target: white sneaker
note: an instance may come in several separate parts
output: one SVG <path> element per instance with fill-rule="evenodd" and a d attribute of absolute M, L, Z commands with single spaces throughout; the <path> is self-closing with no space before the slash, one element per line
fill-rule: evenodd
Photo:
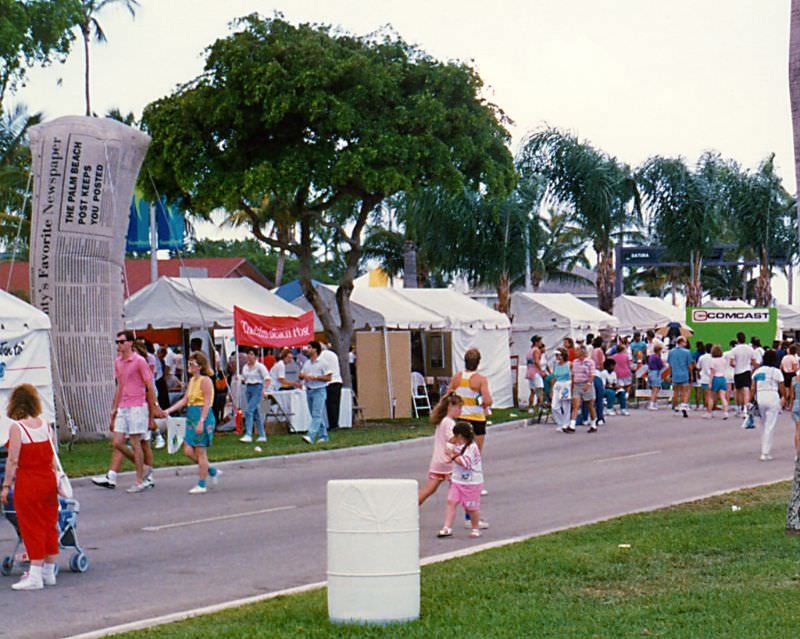
<path fill-rule="evenodd" d="M 47 571 L 43 566 L 42 577 L 42 581 L 45 586 L 56 586 L 56 577 L 55 570 Z"/>
<path fill-rule="evenodd" d="M 656 405 L 651 404 L 648 406 L 648 410 L 653 411 L 657 411 L 658 409 Z"/>
<path fill-rule="evenodd" d="M 256 440 L 256 442 L 267 442 L 267 437 L 265 436 L 259 436 Z"/>
<path fill-rule="evenodd" d="M 156 434 L 155 449 L 162 449 L 166 446 L 166 442 L 164 438 L 161 434 L 160 432 L 159 431 L 157 435 Z"/>
<path fill-rule="evenodd" d="M 109 480 L 108 474 L 100 477 L 92 477 L 91 480 L 94 485 L 101 487 L 112 489 L 116 489 L 116 481 Z"/>
<path fill-rule="evenodd" d="M 620 413 L 623 416 L 630 416 L 630 414 L 628 410 L 626 409 L 622 409 Z"/>
<path fill-rule="evenodd" d="M 484 488 L 483 488 L 480 493 L 481 496 L 487 496 L 489 493 L 488 489 Z"/>
<path fill-rule="evenodd" d="M 760 457 L 760 461 L 769 461 L 773 460 L 773 457 L 771 455 L 765 454 L 761 454 Z"/>
<path fill-rule="evenodd" d="M 125 491 L 128 493 L 138 493 L 143 491 L 148 488 L 148 484 L 144 481 L 142 483 L 134 484 Z"/>
<path fill-rule="evenodd" d="M 221 469 L 217 468 L 216 474 L 213 476 L 211 476 L 211 480 L 212 484 L 216 486 L 219 482 L 220 477 L 222 476 L 223 472 Z"/>
<path fill-rule="evenodd" d="M 301 440 L 310 445 L 314 443 L 313 442 L 308 436 L 303 436 Z"/>
<path fill-rule="evenodd" d="M 490 525 L 489 523 L 481 519 L 482 520 L 479 520 L 478 528 L 481 529 L 488 529 Z M 472 525 L 471 520 L 465 520 L 464 523 L 464 528 L 467 529 L 471 529 Z"/>
<path fill-rule="evenodd" d="M 241 437 L 239 441 L 245 443 L 250 443 L 253 441 L 252 436 L 248 435 L 243 435 L 245 436 Z"/>
<path fill-rule="evenodd" d="M 607 408 L 604 414 L 607 415 L 611 416 L 615 416 L 616 414 L 615 410 L 613 409 L 609 409 Z"/>
<path fill-rule="evenodd" d="M 43 580 L 41 576 L 37 578 L 34 577 L 27 571 L 18 582 L 12 585 L 12 589 L 17 590 L 35 590 L 42 589 L 44 586 Z"/>
<path fill-rule="evenodd" d="M 207 487 L 198 485 L 195 485 L 192 489 L 188 490 L 189 494 L 203 494 L 207 493 Z"/>

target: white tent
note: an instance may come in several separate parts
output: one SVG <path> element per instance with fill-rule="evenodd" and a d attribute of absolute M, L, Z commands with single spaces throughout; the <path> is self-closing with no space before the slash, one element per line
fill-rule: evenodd
<path fill-rule="evenodd" d="M 685 310 L 674 306 L 662 299 L 656 297 L 621 295 L 614 300 L 614 316 L 620 321 L 619 332 L 625 334 L 635 331 L 644 331 L 658 327 L 670 322 L 678 322 L 685 323 Z"/>
<path fill-rule="evenodd" d="M 43 419 L 53 424 L 55 417 L 50 352 L 50 320 L 46 314 L 20 299 L 0 289 L 0 438 L 5 444 L 7 429 L 10 425 L 6 415 L 6 407 L 12 389 L 22 383 L 30 383 L 36 387 L 41 398 Z"/>
<path fill-rule="evenodd" d="M 513 394 L 510 374 L 509 321 L 506 315 L 493 310 L 463 294 L 447 289 L 401 289 L 399 293 L 415 303 L 446 318 L 447 326 L 452 336 L 452 359 L 455 370 L 463 364 L 464 353 L 470 348 L 477 348 L 481 353 L 481 363 L 478 371 L 488 378 L 493 401 L 498 408 L 513 406 Z"/>
<path fill-rule="evenodd" d="M 779 303 L 776 305 L 778 312 L 778 319 L 781 325 L 782 330 L 787 331 L 796 331 L 800 330 L 800 309 L 784 304 Z"/>
<path fill-rule="evenodd" d="M 617 318 L 598 309 L 568 293 L 537 293 L 520 292 L 512 294 L 511 300 L 512 322 L 512 336 L 511 353 L 520 357 L 519 375 L 522 379 L 527 352 L 530 350 L 530 338 L 535 334 L 541 335 L 548 352 L 560 346 L 566 337 L 585 337 L 587 333 L 598 334 L 602 331 L 618 327 L 620 322 Z"/>
<path fill-rule="evenodd" d="M 728 300 L 722 300 L 710 299 L 702 304 L 703 307 L 720 308 L 754 308 L 750 304 L 740 299 Z"/>
<path fill-rule="evenodd" d="M 125 301 L 124 310 L 125 325 L 128 329 L 194 328 L 233 327 L 233 306 L 261 315 L 298 317 L 304 310 L 282 299 L 248 278 L 180 278 L 162 277 L 139 291 Z"/>

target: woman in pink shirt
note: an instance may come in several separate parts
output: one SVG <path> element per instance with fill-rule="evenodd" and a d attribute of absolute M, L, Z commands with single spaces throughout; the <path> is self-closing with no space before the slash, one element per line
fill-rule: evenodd
<path fill-rule="evenodd" d="M 434 436 L 434 447 L 429 469 L 427 482 L 418 495 L 419 506 L 437 490 L 441 483 L 450 478 L 452 471 L 452 459 L 447 450 L 447 444 L 453 434 L 453 428 L 456 420 L 460 415 L 463 404 L 463 400 L 459 395 L 447 394 L 440 400 L 431 413 L 430 418 L 431 423 L 437 424 Z"/>
<path fill-rule="evenodd" d="M 610 357 L 616 362 L 615 371 L 617 375 L 618 382 L 624 389 L 627 396 L 632 382 L 631 360 L 630 354 L 624 341 L 620 340 L 617 346 L 617 351 Z"/>
<path fill-rule="evenodd" d="M 591 357 L 595 364 L 596 370 L 600 371 L 604 369 L 604 365 L 606 358 L 605 352 L 603 348 L 603 341 L 601 337 L 596 337 L 593 341 L 591 345 L 592 346 Z"/>

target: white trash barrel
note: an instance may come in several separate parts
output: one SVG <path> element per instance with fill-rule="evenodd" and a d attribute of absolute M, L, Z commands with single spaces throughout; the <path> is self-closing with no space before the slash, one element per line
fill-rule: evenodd
<path fill-rule="evenodd" d="M 377 479 L 373 480 L 330 480 L 327 485 L 328 599 L 329 618 L 332 622 L 389 623 L 419 619 L 420 605 L 419 518 L 417 481 L 412 480 Z"/>

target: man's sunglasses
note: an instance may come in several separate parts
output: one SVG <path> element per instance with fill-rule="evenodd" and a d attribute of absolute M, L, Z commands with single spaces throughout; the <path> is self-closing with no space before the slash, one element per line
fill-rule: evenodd
<path fill-rule="evenodd" d="M 118 344 L 122 344 L 127 342 L 129 340 L 125 339 L 118 339 L 114 341 L 116 342 L 114 343 Z"/>

